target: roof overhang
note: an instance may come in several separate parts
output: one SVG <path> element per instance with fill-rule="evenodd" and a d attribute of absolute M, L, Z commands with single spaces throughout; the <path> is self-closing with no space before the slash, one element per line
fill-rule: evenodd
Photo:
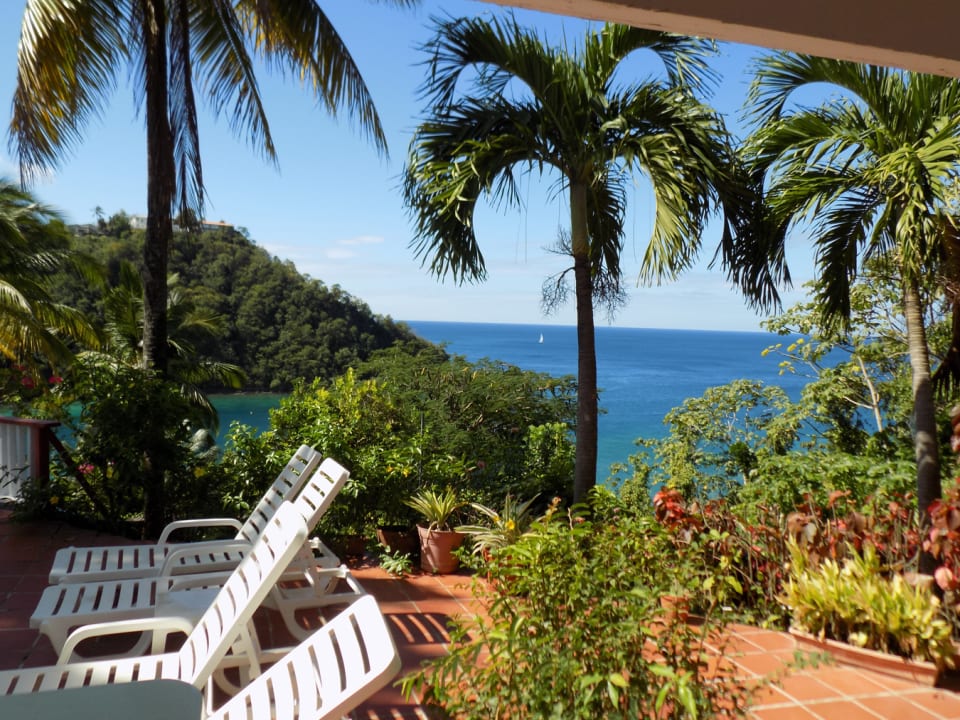
<path fill-rule="evenodd" d="M 589 19 L 609 21 L 643 27 L 873 64 L 898 67 L 921 72 L 960 77 L 960 0 L 660 0 L 491 0 L 497 3 Z"/>

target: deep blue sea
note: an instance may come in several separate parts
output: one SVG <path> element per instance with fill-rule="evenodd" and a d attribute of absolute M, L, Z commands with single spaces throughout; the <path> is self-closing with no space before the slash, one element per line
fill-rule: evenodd
<path fill-rule="evenodd" d="M 761 356 L 763 349 L 785 339 L 768 333 L 644 329 L 597 326 L 596 343 L 601 410 L 607 411 L 599 417 L 598 480 L 606 479 L 611 463 L 624 462 L 636 451 L 635 440 L 640 437 L 664 437 L 663 416 L 687 398 L 701 395 L 705 389 L 742 378 L 780 385 L 794 398 L 798 397 L 806 379 L 790 375 L 780 376 L 777 355 Z M 576 374 L 577 358 L 576 327 L 568 326 L 407 321 L 417 334 L 435 343 L 446 343 L 448 351 L 475 360 L 485 357 L 554 375 Z"/>
<path fill-rule="evenodd" d="M 768 333 L 643 329 L 597 326 L 596 333 L 601 410 L 607 411 L 599 418 L 598 479 L 607 479 L 611 463 L 624 462 L 636 451 L 635 440 L 640 437 L 662 437 L 667 431 L 662 421 L 665 414 L 688 398 L 701 395 L 705 389 L 742 378 L 780 385 L 796 399 L 806 379 L 790 375 L 780 376 L 777 355 L 761 356 L 763 349 L 785 339 Z M 409 326 L 423 338 L 436 343 L 445 343 L 449 352 L 466 356 L 471 361 L 487 358 L 503 361 L 527 369 L 558 375 L 576 375 L 576 328 L 572 326 L 406 321 Z M 280 403 L 277 395 L 213 396 L 225 430 L 234 419 L 263 430 L 268 427 L 268 410 Z"/>

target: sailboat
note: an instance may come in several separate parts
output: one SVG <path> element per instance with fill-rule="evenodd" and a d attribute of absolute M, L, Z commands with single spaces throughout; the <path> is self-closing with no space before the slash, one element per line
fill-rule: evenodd
<path fill-rule="evenodd" d="M 544 341 L 544 337 L 542 333 L 540 333 L 539 338 L 539 342 L 541 345 Z"/>

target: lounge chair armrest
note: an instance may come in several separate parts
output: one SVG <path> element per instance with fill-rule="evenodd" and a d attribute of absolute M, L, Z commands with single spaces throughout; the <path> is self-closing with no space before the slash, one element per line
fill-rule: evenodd
<path fill-rule="evenodd" d="M 158 596 L 175 591 L 209 587 L 220 587 L 231 577 L 232 569 L 219 571 L 186 573 L 160 577 L 157 582 L 156 591 Z"/>
<path fill-rule="evenodd" d="M 157 542 L 158 546 L 162 546 L 169 543 L 169 538 L 171 534 L 178 530 L 187 528 L 220 527 L 229 527 L 239 532 L 243 525 L 236 518 L 204 518 L 202 519 L 191 519 L 175 521 L 170 523 L 166 526 Z"/>
<path fill-rule="evenodd" d="M 225 571 L 221 572 L 200 573 L 177 575 L 171 577 L 165 578 L 166 582 L 159 584 L 157 589 L 158 595 L 176 591 L 207 587 L 222 586 L 231 575 L 231 571 Z"/>
<path fill-rule="evenodd" d="M 181 632 L 188 634 L 193 630 L 194 624 L 185 618 L 173 617 L 151 617 L 90 624 L 74 630 L 68 637 L 57 660 L 58 665 L 70 662 L 77 645 L 86 640 L 96 637 L 137 632 L 153 632 L 159 630 L 170 632 Z"/>
<path fill-rule="evenodd" d="M 182 558 L 207 551 L 217 553 L 223 553 L 233 551 L 246 551 L 252 546 L 249 542 L 242 540 L 224 541 L 190 543 L 188 547 L 178 547 L 170 551 L 165 558 L 159 573 L 160 577 L 174 577 L 178 575 L 174 572 L 177 564 Z"/>
<path fill-rule="evenodd" d="M 318 568 L 317 573 L 318 577 L 334 577 L 345 580 L 351 590 L 361 595 L 366 595 L 367 593 L 345 564 L 332 568 Z"/>

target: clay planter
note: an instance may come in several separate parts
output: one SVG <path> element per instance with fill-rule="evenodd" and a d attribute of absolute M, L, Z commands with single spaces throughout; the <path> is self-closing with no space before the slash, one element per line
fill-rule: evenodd
<path fill-rule="evenodd" d="M 858 647 L 842 642 L 821 638 L 790 627 L 789 633 L 797 642 L 800 647 L 806 650 L 828 653 L 840 664 L 869 670 L 900 679 L 930 686 L 934 685 L 939 675 L 939 671 L 935 664 L 930 662 L 909 660 L 898 656 Z"/>
<path fill-rule="evenodd" d="M 684 623 L 688 621 L 690 614 L 690 604 L 687 596 L 668 594 L 660 596 L 659 601 L 661 607 L 664 611 L 664 617 L 669 622 L 677 621 Z"/>
<path fill-rule="evenodd" d="M 463 544 L 465 537 L 463 533 L 452 531 L 431 530 L 422 526 L 418 526 L 421 555 L 421 569 L 427 572 L 442 574 L 453 573 L 459 568 L 459 561 L 452 553 Z"/>
<path fill-rule="evenodd" d="M 362 558 L 366 551 L 366 540 L 362 535 L 354 534 L 349 535 L 335 536 L 326 539 L 329 547 L 335 554 L 343 558 Z"/>
<path fill-rule="evenodd" d="M 390 548 L 390 553 L 401 554 L 406 554 L 412 557 L 416 555 L 420 547 L 418 535 L 412 528 L 399 525 L 393 526 L 382 526 L 377 528 L 376 533 L 378 542 L 383 545 Z"/>

